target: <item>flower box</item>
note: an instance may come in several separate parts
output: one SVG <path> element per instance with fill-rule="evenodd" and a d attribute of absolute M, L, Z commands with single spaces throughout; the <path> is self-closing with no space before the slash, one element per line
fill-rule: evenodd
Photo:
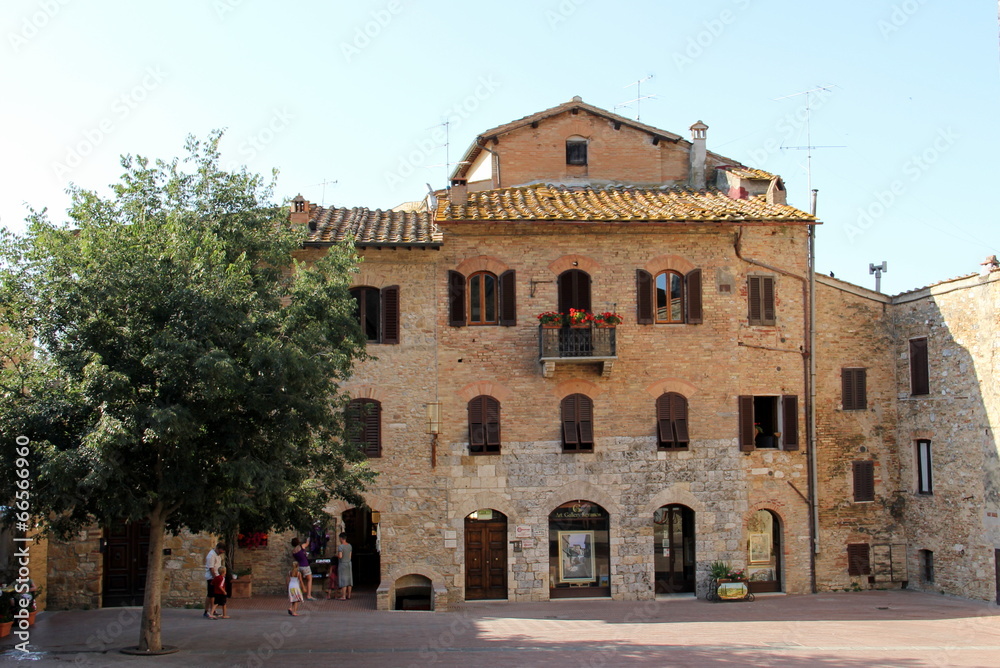
<path fill-rule="evenodd" d="M 252 595 L 252 576 L 245 576 L 245 577 L 234 579 L 230 581 L 231 589 L 231 598 L 250 598 Z"/>

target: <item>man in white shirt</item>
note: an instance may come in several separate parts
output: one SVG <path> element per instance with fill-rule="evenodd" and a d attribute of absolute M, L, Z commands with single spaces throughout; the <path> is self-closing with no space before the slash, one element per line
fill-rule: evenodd
<path fill-rule="evenodd" d="M 205 604 L 205 609 L 203 616 L 210 619 L 214 619 L 209 613 L 214 595 L 212 584 L 212 579 L 219 575 L 219 569 L 223 564 L 226 547 L 224 543 L 220 542 L 214 548 L 207 553 L 205 564 L 205 575 L 207 586 L 207 594 Z"/>

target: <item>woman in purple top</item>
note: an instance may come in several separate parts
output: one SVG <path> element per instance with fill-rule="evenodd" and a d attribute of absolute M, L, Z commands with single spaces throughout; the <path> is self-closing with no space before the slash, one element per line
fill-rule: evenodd
<path fill-rule="evenodd" d="M 293 559 L 297 562 L 299 571 L 302 581 L 304 592 L 307 600 L 317 600 L 311 595 L 312 585 L 312 575 L 307 553 L 308 543 L 304 548 L 300 543 L 299 539 L 296 537 L 291 539 L 292 551 Z"/>

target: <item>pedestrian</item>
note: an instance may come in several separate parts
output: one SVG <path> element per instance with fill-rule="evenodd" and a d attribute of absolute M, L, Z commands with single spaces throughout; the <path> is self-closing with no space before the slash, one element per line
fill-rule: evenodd
<path fill-rule="evenodd" d="M 219 568 L 219 575 L 212 579 L 213 589 L 213 604 L 210 619 L 229 619 L 227 611 L 227 603 L 228 597 L 226 589 L 226 576 L 227 570 L 224 565 Z M 217 608 L 221 605 L 221 616 L 216 614 Z"/>
<path fill-rule="evenodd" d="M 214 578 L 219 575 L 219 569 L 222 568 L 224 556 L 226 552 L 226 545 L 219 541 L 214 548 L 208 552 L 205 562 L 206 596 L 203 617 L 213 619 L 211 612 L 213 608 L 214 593 L 213 582 Z"/>
<path fill-rule="evenodd" d="M 310 545 L 303 547 L 297 537 L 291 539 L 292 551 L 292 555 L 297 563 L 302 581 L 304 594 L 307 600 L 316 600 L 312 595 L 312 573 L 309 563 L 307 550 Z"/>
<path fill-rule="evenodd" d="M 287 585 L 290 607 L 287 613 L 292 616 L 298 616 L 297 610 L 300 602 L 304 599 L 299 578 L 299 566 L 297 561 L 293 561 L 291 568 L 287 576 Z"/>
<path fill-rule="evenodd" d="M 352 555 L 352 547 L 347 540 L 347 534 L 342 532 L 339 536 L 340 543 L 337 548 L 338 564 L 338 584 L 341 589 L 341 595 L 335 600 L 350 600 L 351 596 L 353 584 L 352 565 L 351 559 Z"/>

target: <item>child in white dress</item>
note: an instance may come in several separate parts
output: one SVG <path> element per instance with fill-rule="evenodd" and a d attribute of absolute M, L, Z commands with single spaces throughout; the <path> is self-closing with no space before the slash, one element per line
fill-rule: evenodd
<path fill-rule="evenodd" d="M 299 578 L 299 570 L 298 563 L 293 561 L 291 570 L 288 574 L 287 579 L 288 595 L 291 606 L 288 610 L 288 614 L 292 616 L 298 616 L 297 610 L 300 602 L 304 599 Z"/>

